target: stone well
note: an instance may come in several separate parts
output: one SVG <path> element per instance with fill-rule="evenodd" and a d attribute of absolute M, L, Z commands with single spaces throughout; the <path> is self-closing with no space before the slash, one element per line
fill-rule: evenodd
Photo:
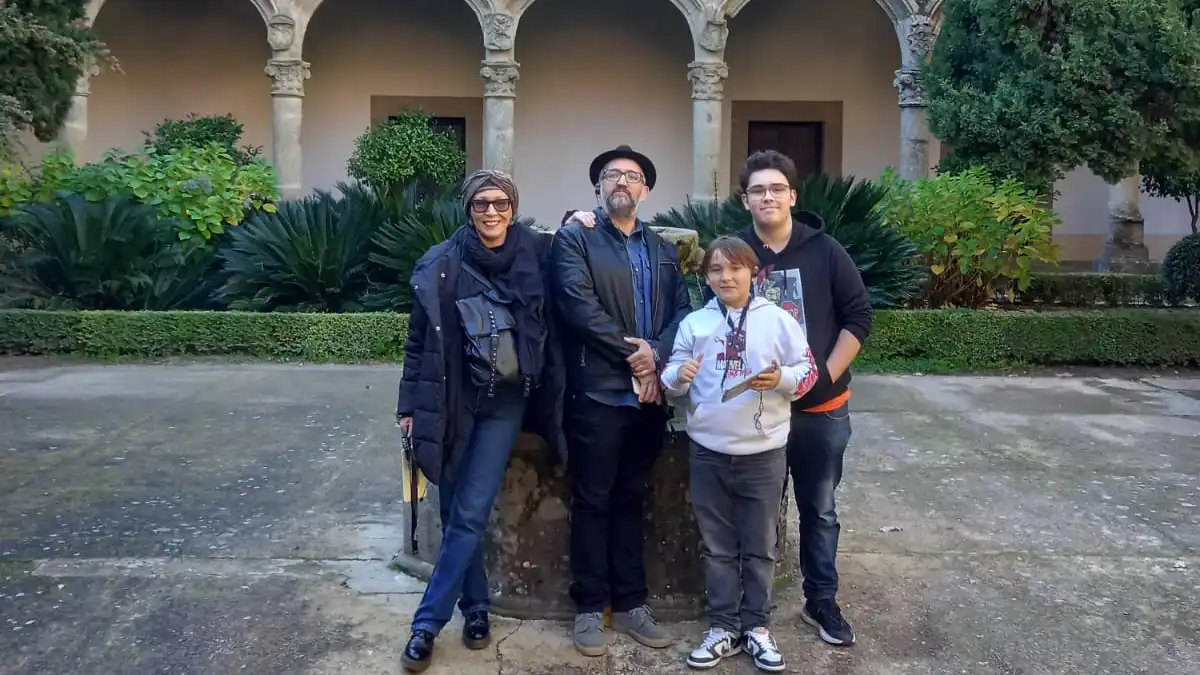
<path fill-rule="evenodd" d="M 494 614 L 522 619 L 570 619 L 576 612 L 567 592 L 571 581 L 569 561 L 569 485 L 564 467 L 539 436 L 523 433 L 515 447 L 484 544 Z M 645 551 L 650 603 L 659 617 L 670 622 L 701 618 L 704 610 L 704 585 L 700 539 L 692 514 L 689 491 L 687 437 L 682 431 L 664 435 L 665 448 L 653 472 L 646 504 Z M 440 522 L 436 487 L 431 485 L 419 505 L 419 555 L 412 556 L 407 538 L 392 563 L 404 571 L 428 580 L 440 545 Z M 777 575 L 781 577 L 795 568 L 795 553 L 787 538 L 787 508 L 791 489 L 789 484 L 780 507 L 779 526 L 781 557 Z M 682 429 L 681 420 L 675 421 L 676 429 Z M 408 505 L 402 508 L 407 522 Z"/>

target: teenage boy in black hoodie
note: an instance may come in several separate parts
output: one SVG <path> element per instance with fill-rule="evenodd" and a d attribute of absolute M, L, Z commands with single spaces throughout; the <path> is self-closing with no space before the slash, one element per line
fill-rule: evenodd
<path fill-rule="evenodd" d="M 835 600 L 838 587 L 836 556 L 840 529 L 833 496 L 842 476 L 844 454 L 851 436 L 849 401 L 850 366 L 871 331 L 874 322 L 869 296 L 857 267 L 842 245 L 824 230 L 824 221 L 812 212 L 800 211 L 793 214 L 798 176 L 793 160 L 778 152 L 769 149 L 749 156 L 738 174 L 743 204 L 752 215 L 753 225 L 738 234 L 757 251 L 761 269 L 755 291 L 790 312 L 804 328 L 818 366 L 818 384 L 794 404 L 788 447 L 789 466 L 800 516 L 800 553 L 806 601 L 802 616 L 828 644 L 847 646 L 854 643 L 854 634 Z"/>
<path fill-rule="evenodd" d="M 755 248 L 761 267 L 754 291 L 788 311 L 804 328 L 819 370 L 818 382 L 805 396 L 793 403 L 787 454 L 800 520 L 800 553 L 806 601 L 802 616 L 828 644 L 847 646 L 854 643 L 854 633 L 836 601 L 838 582 L 836 558 L 840 530 L 834 496 L 842 476 L 844 455 L 851 436 L 849 401 L 850 366 L 874 326 L 869 296 L 855 263 L 838 241 L 824 231 L 824 222 L 816 213 L 794 210 L 798 177 L 793 160 L 778 152 L 769 149 L 749 156 L 738 174 L 743 204 L 753 217 L 753 225 L 737 235 Z M 564 222 L 579 222 L 589 227 L 595 224 L 593 214 L 579 211 L 565 215 Z"/>

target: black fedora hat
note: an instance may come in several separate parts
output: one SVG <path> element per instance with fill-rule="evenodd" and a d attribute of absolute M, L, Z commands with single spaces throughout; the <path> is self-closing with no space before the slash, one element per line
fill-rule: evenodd
<path fill-rule="evenodd" d="M 645 176 L 645 183 L 648 188 L 653 189 L 655 185 L 657 177 L 656 169 L 652 161 L 645 155 L 634 150 L 629 145 L 622 145 L 602 153 L 592 160 L 589 169 L 589 175 L 592 186 L 600 183 L 600 173 L 606 164 L 614 159 L 621 158 L 630 159 L 637 162 Z"/>

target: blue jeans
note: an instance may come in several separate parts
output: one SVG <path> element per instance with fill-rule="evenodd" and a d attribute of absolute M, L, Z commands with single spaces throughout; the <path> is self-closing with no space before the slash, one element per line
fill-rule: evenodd
<path fill-rule="evenodd" d="M 800 536 L 799 549 L 804 593 L 807 600 L 834 599 L 838 590 L 836 559 L 840 530 L 835 503 L 835 491 L 842 479 L 844 454 L 851 437 L 851 426 L 848 404 L 833 411 L 821 413 L 796 412 L 792 416 L 788 450 L 788 459 L 800 521 Z"/>
<path fill-rule="evenodd" d="M 436 636 L 451 618 L 456 601 L 464 615 L 489 609 L 489 590 L 483 555 L 482 543 L 498 493 L 503 482 L 511 453 L 521 429 L 526 401 L 520 390 L 509 392 L 497 392 L 495 399 L 481 398 L 470 436 L 444 465 L 439 487 L 439 497 L 443 534 L 441 548 L 431 577 L 413 620 L 413 630 L 426 630 Z"/>

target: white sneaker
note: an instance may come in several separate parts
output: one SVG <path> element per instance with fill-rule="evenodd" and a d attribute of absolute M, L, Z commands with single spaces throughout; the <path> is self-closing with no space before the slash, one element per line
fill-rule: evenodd
<path fill-rule="evenodd" d="M 741 653 L 742 648 L 737 635 L 722 628 L 714 627 L 707 632 L 700 646 L 691 652 L 686 662 L 688 666 L 698 669 L 706 669 L 718 665 L 722 659 Z"/>
<path fill-rule="evenodd" d="M 753 657 L 756 666 L 761 670 L 769 672 L 780 672 L 786 669 L 784 659 L 773 637 L 764 626 L 747 631 L 743 634 L 745 651 Z"/>

